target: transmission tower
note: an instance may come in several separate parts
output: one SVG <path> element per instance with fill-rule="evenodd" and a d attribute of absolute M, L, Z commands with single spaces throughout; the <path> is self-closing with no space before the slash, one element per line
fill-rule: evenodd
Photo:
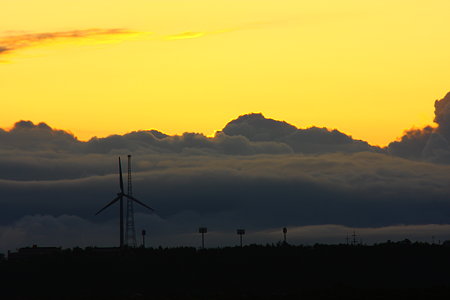
<path fill-rule="evenodd" d="M 126 235 L 125 237 L 126 243 L 129 247 L 133 247 L 133 248 L 137 246 L 136 239 L 134 220 L 134 213 L 133 202 L 132 200 L 128 198 L 127 201 L 127 205 L 126 228 Z M 131 167 L 131 155 L 128 155 L 128 195 L 132 196 L 132 188 Z"/>

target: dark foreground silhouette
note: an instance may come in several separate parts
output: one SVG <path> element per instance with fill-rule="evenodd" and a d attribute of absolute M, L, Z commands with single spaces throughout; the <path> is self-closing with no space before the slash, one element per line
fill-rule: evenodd
<path fill-rule="evenodd" d="M 8 260 L 0 262 L 0 299 L 450 299 L 450 246 L 404 242 L 391 242 L 370 246 L 326 245 L 304 246 L 290 246 L 285 244 L 261 246 L 255 245 L 241 247 L 200 250 L 193 248 L 124 249 L 126 250 L 93 248 L 60 250 L 52 248 L 41 251 L 28 250 L 19 255 L 10 255 Z"/>

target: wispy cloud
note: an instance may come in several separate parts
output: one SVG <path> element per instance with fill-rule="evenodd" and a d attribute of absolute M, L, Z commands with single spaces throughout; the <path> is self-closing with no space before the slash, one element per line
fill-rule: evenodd
<path fill-rule="evenodd" d="M 246 29 L 253 29 L 272 24 L 271 22 L 256 22 L 234 27 L 209 31 L 187 31 L 178 33 L 163 35 L 155 35 L 149 36 L 150 32 L 140 31 L 134 31 L 127 29 L 120 28 L 104 29 L 97 29 L 99 28 L 89 29 L 64 31 L 35 33 L 30 33 L 23 31 L 12 30 L 6 31 L 0 31 L 0 63 L 5 62 L 1 57 L 14 53 L 19 50 L 32 47 L 57 43 L 72 42 L 76 41 L 90 44 L 109 43 L 131 39 L 142 39 L 170 41 L 175 40 L 194 39 L 218 34 L 231 32 Z"/>
<path fill-rule="evenodd" d="M 59 41 L 72 40 L 76 39 L 79 40 L 89 38 L 100 38 L 108 36 L 123 36 L 137 33 L 126 29 L 116 28 L 114 29 L 92 29 L 78 30 L 55 32 L 34 33 L 10 35 L 2 37 L 0 37 L 0 55 L 4 54 L 8 54 L 20 49 L 36 46 L 50 42 Z"/>
<path fill-rule="evenodd" d="M 188 31 L 180 33 L 168 35 L 162 37 L 163 40 L 171 40 L 192 39 L 197 38 L 224 33 L 226 33 L 243 30 L 257 29 L 268 26 L 276 24 L 281 24 L 287 21 L 262 21 L 260 22 L 254 22 L 243 24 L 236 26 L 224 29 L 220 29 L 211 31 Z"/>
<path fill-rule="evenodd" d="M 55 32 L 33 33 L 25 33 L 21 31 L 4 31 L 3 34 L 8 33 L 8 35 L 0 36 L 0 56 L 11 54 L 21 49 L 57 43 L 80 41 L 91 44 L 116 42 L 117 41 L 123 41 L 124 39 L 135 38 L 143 39 L 145 34 L 145 39 L 162 40 L 175 40 L 199 38 L 207 35 L 216 34 L 233 31 L 237 29 L 228 29 L 212 31 L 199 32 L 189 31 L 173 34 L 149 37 L 150 32 L 134 31 L 128 29 L 117 28 L 113 29 L 94 29 L 76 30 Z"/>
<path fill-rule="evenodd" d="M 231 32 L 237 30 L 241 28 L 228 28 L 230 29 L 226 29 L 211 31 L 201 31 L 197 32 L 193 31 L 189 31 L 175 34 L 167 35 L 162 38 L 165 40 L 170 40 L 191 39 L 203 37 L 204 37 L 208 35 L 212 35 L 217 34 Z"/>
<path fill-rule="evenodd" d="M 182 33 L 170 35 L 165 36 L 164 39 L 169 40 L 170 40 L 189 39 L 201 37 L 205 35 L 207 33 L 203 32 L 186 32 Z"/>

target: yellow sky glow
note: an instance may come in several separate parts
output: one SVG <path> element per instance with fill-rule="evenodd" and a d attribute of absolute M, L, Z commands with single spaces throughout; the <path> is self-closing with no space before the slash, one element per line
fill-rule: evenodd
<path fill-rule="evenodd" d="M 450 4 L 449 0 L 411 1 L 390 0 L 321 0 L 313 1 L 291 0 L 182 0 L 129 1 L 106 0 L 3 0 L 0 4 L 0 62 L 0 84 L 0 127 L 5 128 L 22 119 L 48 123 L 52 127 L 69 130 L 81 139 L 144 129 L 157 129 L 169 134 L 178 134 L 187 131 L 211 134 L 239 115 L 252 112 L 261 112 L 267 117 L 286 121 L 301 128 L 315 126 L 334 128 L 375 145 L 384 145 L 400 136 L 404 130 L 433 123 L 434 100 L 441 98 L 450 90 L 449 69 Z M 35 41 L 7 41 L 13 37 L 35 36 L 44 33 L 55 33 L 56 37 Z M 71 32 L 86 33 L 80 37 L 63 36 Z M 120 28 L 123 32 L 107 32 Z"/>

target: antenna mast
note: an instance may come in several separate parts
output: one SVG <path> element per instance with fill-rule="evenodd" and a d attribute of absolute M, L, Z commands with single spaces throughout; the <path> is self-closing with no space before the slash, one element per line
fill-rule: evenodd
<path fill-rule="evenodd" d="M 126 230 L 126 237 L 125 237 L 127 245 L 134 248 L 137 246 L 135 229 L 134 220 L 134 213 L 133 202 L 131 199 L 127 198 L 127 209 Z M 128 190 L 127 192 L 129 196 L 132 196 L 132 188 L 131 167 L 131 155 L 128 155 Z"/>

